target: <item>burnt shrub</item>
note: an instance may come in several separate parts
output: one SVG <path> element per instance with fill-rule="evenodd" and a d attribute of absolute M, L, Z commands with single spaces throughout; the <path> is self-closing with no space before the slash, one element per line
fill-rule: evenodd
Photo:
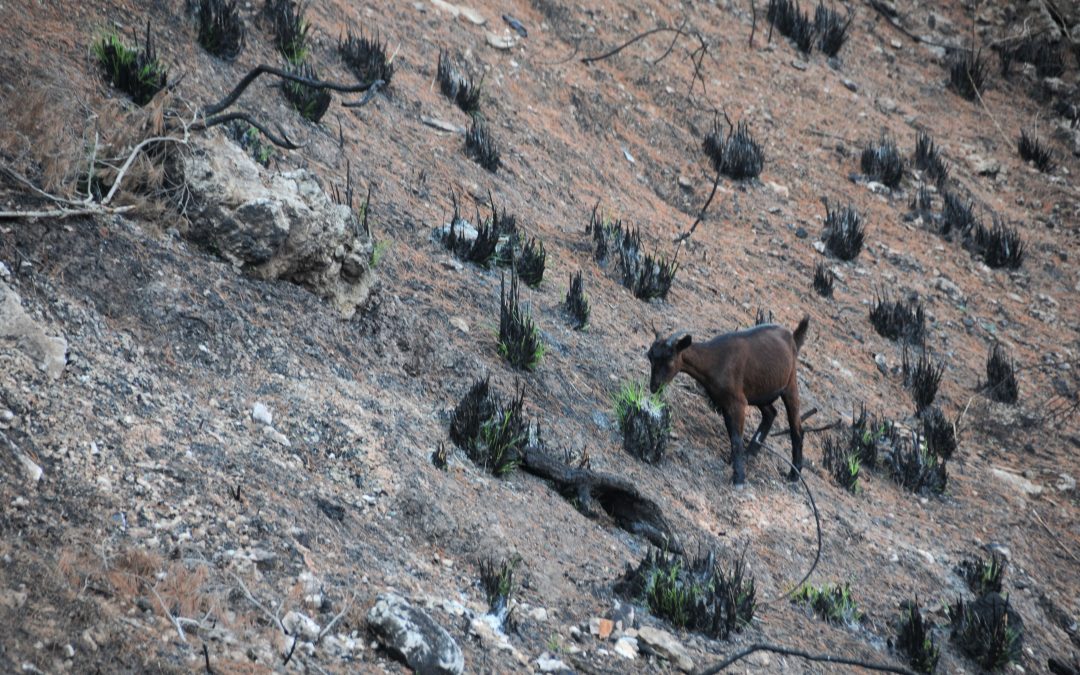
<path fill-rule="evenodd" d="M 211 54 L 226 60 L 233 60 L 239 55 L 243 48 L 245 40 L 245 27 L 237 9 L 236 0 L 199 0 L 194 6 L 198 23 L 198 43 Z"/>
<path fill-rule="evenodd" d="M 813 287 L 816 292 L 823 297 L 832 297 L 834 288 L 835 275 L 824 263 L 819 262 L 815 265 L 813 281 Z"/>
<path fill-rule="evenodd" d="M 934 360 L 924 348 L 916 361 L 911 360 L 906 344 L 902 352 L 902 369 L 905 387 L 909 390 L 916 408 L 916 414 L 919 415 L 933 403 L 944 372 L 944 365 Z"/>
<path fill-rule="evenodd" d="M 1024 627 L 1021 617 L 1010 605 L 1009 600 L 995 592 L 985 594 L 973 602 L 965 603 L 960 597 L 946 609 L 950 619 L 952 639 L 966 655 L 986 670 L 998 670 L 1019 659 L 1022 653 L 1022 647 Z"/>
<path fill-rule="evenodd" d="M 547 255 L 543 242 L 533 237 L 522 247 L 520 256 L 517 260 L 518 273 L 521 280 L 531 287 L 536 287 L 542 282 L 545 269 Z"/>
<path fill-rule="evenodd" d="M 510 289 L 507 293 L 504 274 L 501 281 L 500 294 L 500 315 L 498 352 L 515 367 L 531 371 L 538 367 L 545 350 L 539 331 L 534 322 L 528 307 L 522 307 L 519 300 L 518 279 L 516 271 L 512 269 Z"/>
<path fill-rule="evenodd" d="M 643 602 L 652 614 L 668 621 L 675 626 L 698 632 L 713 638 L 722 639 L 750 624 L 756 609 L 756 591 L 753 576 L 748 573 L 743 557 L 727 569 L 717 562 L 714 552 L 695 559 L 651 549 L 636 568 L 628 566 L 623 576 L 615 583 L 615 592 L 633 602 Z"/>
<path fill-rule="evenodd" d="M 821 586 L 815 586 L 807 583 L 802 586 L 791 595 L 793 603 L 802 605 L 808 608 L 820 618 L 830 623 L 852 626 L 858 625 L 862 619 L 862 613 L 858 608 L 851 591 L 850 583 L 838 584 L 825 584 Z"/>
<path fill-rule="evenodd" d="M 489 612 L 501 622 L 505 622 L 509 617 L 511 611 L 510 600 L 515 589 L 514 578 L 514 571 L 521 560 L 519 556 L 514 556 L 509 559 L 499 562 L 489 559 L 481 561 L 479 565 L 480 580 L 489 608 Z"/>
<path fill-rule="evenodd" d="M 858 452 L 852 449 L 843 433 L 827 435 L 823 442 L 823 462 L 826 469 L 836 482 L 842 487 L 852 493 L 858 493 L 860 489 L 858 482 L 861 469 L 861 463 Z"/>
<path fill-rule="evenodd" d="M 947 239 L 951 239 L 954 232 L 962 238 L 969 236 L 978 223 L 973 211 L 973 202 L 969 201 L 965 203 L 959 196 L 952 192 L 944 192 L 940 224 L 939 234 Z"/>
<path fill-rule="evenodd" d="M 378 33 L 368 36 L 362 30 L 358 35 L 354 35 L 350 30 L 344 39 L 339 38 L 338 49 L 342 59 L 360 83 L 369 83 L 381 80 L 388 86 L 391 82 L 394 71 L 394 65 L 387 55 L 387 45 L 382 42 Z"/>
<path fill-rule="evenodd" d="M 835 57 L 847 40 L 847 33 L 854 16 L 854 11 L 848 10 L 846 17 L 841 15 L 838 11 L 824 6 L 821 1 L 815 11 L 814 22 L 814 30 L 818 37 L 818 48 L 829 57 Z"/>
<path fill-rule="evenodd" d="M 331 94 L 327 89 L 315 87 L 291 80 L 284 80 L 281 85 L 284 96 L 292 106 L 305 118 L 315 123 L 320 121 L 328 109 L 331 102 Z M 288 67 L 288 73 L 311 80 L 318 80 L 318 74 L 310 64 L 302 63 Z"/>
<path fill-rule="evenodd" d="M 735 180 L 742 180 L 754 178 L 760 175 L 764 162 L 763 150 L 753 137 L 745 121 L 741 121 L 734 128 L 729 121 L 726 137 L 717 117 L 714 121 L 713 130 L 705 136 L 703 147 L 715 170 Z"/>
<path fill-rule="evenodd" d="M 841 260 L 848 261 L 853 260 L 860 252 L 865 239 L 865 230 L 861 218 L 853 206 L 849 205 L 835 210 L 826 203 L 826 214 L 824 234 L 824 242 L 827 249 L 832 255 Z"/>
<path fill-rule="evenodd" d="M 1021 134 L 1018 140 L 1018 153 L 1025 162 L 1031 162 L 1040 172 L 1049 173 L 1056 167 L 1053 154 L 1049 147 L 1041 143 L 1037 136 L 1028 134 L 1027 130 L 1021 130 Z"/>
<path fill-rule="evenodd" d="M 987 80 L 989 72 L 989 67 L 986 60 L 982 56 L 981 51 L 975 52 L 970 49 L 960 49 L 952 51 L 948 56 L 947 63 L 949 74 L 948 85 L 958 94 L 968 100 L 975 100 L 978 93 L 982 91 Z"/>
<path fill-rule="evenodd" d="M 943 190 L 947 182 L 949 168 L 942 156 L 940 150 L 933 139 L 928 133 L 920 131 L 917 136 L 914 160 L 915 167 L 926 174 L 936 185 L 939 190 Z"/>
<path fill-rule="evenodd" d="M 513 471 L 520 463 L 522 455 L 530 440 L 530 428 L 522 413 L 524 391 L 522 387 L 509 403 L 504 403 L 498 395 L 491 390 L 489 377 L 476 381 L 451 414 L 450 431 L 451 440 L 462 449 L 473 462 L 497 476 L 503 476 Z"/>
<path fill-rule="evenodd" d="M 465 136 L 465 153 L 484 168 L 493 173 L 497 171 L 501 164 L 500 154 L 496 143 L 486 122 L 478 116 L 474 116 Z"/>
<path fill-rule="evenodd" d="M 1018 269 L 1022 264 L 1025 251 L 1025 245 L 1018 231 L 1002 222 L 995 216 L 992 228 L 987 228 L 981 223 L 976 224 L 969 238 L 966 242 L 969 248 L 983 259 L 990 268 L 1003 268 Z"/>
<path fill-rule="evenodd" d="M 903 160 L 894 140 L 883 133 L 878 142 L 870 144 L 861 154 L 860 163 L 862 172 L 872 179 L 877 181 L 891 188 L 897 188 L 903 176 L 904 168 Z"/>
<path fill-rule="evenodd" d="M 883 291 L 875 295 L 875 300 L 870 310 L 869 318 L 877 333 L 888 339 L 914 345 L 923 345 L 926 336 L 925 313 L 921 302 L 913 298 L 905 302 L 891 299 L 887 291 Z"/>
<path fill-rule="evenodd" d="M 305 16 L 307 6 L 306 2 L 296 2 L 292 0 L 267 0 L 266 10 L 271 19 L 274 30 L 276 44 L 281 54 L 290 64 L 297 65 L 304 62 L 309 52 L 309 37 L 311 25 Z"/>
<path fill-rule="evenodd" d="M 801 11 L 798 0 L 770 0 L 767 9 L 766 19 L 784 36 L 790 38 L 803 53 L 807 55 L 811 52 L 816 34 L 814 25 L 810 20 L 809 15 Z"/>
<path fill-rule="evenodd" d="M 472 77 L 462 73 L 459 67 L 444 50 L 440 50 L 438 59 L 437 72 L 437 78 L 442 93 L 466 113 L 473 114 L 479 111 L 482 82 L 476 83 Z"/>
<path fill-rule="evenodd" d="M 901 612 L 895 643 L 898 650 L 903 653 L 909 664 L 916 672 L 929 674 L 934 672 L 940 657 L 940 650 L 931 633 L 931 625 L 923 618 L 917 596 L 915 600 L 902 603 Z"/>
<path fill-rule="evenodd" d="M 897 434 L 891 448 L 884 454 L 884 462 L 895 483 L 915 494 L 942 494 L 947 486 L 947 472 L 945 460 L 930 452 L 924 441 L 918 433 L 912 433 L 908 438 Z"/>
<path fill-rule="evenodd" d="M 943 412 L 936 406 L 932 406 L 922 412 L 922 433 L 929 451 L 947 461 L 951 459 L 957 448 L 956 427 L 955 423 L 947 419 Z"/>
<path fill-rule="evenodd" d="M 128 94 L 134 103 L 143 107 L 160 91 L 166 86 L 168 78 L 167 68 L 158 60 L 148 21 L 145 40 L 142 50 L 136 45 L 133 49 L 124 44 L 119 35 L 111 32 L 93 45 L 94 55 L 113 86 Z"/>
<path fill-rule="evenodd" d="M 1015 365 L 1000 342 L 995 342 L 990 348 L 986 363 L 986 369 L 987 381 L 984 388 L 991 399 L 1002 403 L 1015 404 L 1018 399 L 1018 386 L 1015 374 Z"/>
<path fill-rule="evenodd" d="M 670 411 L 662 397 L 662 392 L 651 394 L 644 383 L 632 382 L 622 387 L 615 398 L 614 413 L 623 437 L 623 447 L 629 454 L 649 463 L 658 463 L 662 458 L 670 436 Z"/>
<path fill-rule="evenodd" d="M 995 552 L 987 559 L 980 558 L 963 560 L 955 569 L 956 573 L 963 578 L 972 592 L 977 596 L 990 592 L 1001 593 L 1003 586 L 1003 580 L 1007 565 L 1007 560 Z"/>
<path fill-rule="evenodd" d="M 573 327 L 577 330 L 584 330 L 588 324 L 590 309 L 588 298 L 584 291 L 582 273 L 579 271 L 570 275 L 570 284 L 563 305 L 566 312 L 571 318 Z"/>

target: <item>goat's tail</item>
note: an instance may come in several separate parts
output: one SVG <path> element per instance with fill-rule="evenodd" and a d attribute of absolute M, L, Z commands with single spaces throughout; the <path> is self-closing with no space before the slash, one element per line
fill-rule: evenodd
<path fill-rule="evenodd" d="M 810 318 L 807 314 L 802 319 L 799 323 L 793 334 L 793 335 L 797 353 L 804 343 L 808 329 Z"/>

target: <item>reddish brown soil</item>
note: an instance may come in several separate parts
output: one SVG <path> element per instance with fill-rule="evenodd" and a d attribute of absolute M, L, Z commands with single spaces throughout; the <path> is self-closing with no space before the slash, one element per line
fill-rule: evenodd
<path fill-rule="evenodd" d="M 888 646 L 900 602 L 917 596 L 944 627 L 942 605 L 967 591 L 953 566 L 996 545 L 1009 549 L 1006 592 L 1026 623 L 1022 668 L 1043 673 L 1049 656 L 1074 660 L 1080 648 L 1080 512 L 1076 490 L 1058 490 L 1062 474 L 1080 477 L 1078 419 L 1047 420 L 1047 408 L 1077 397 L 1080 203 L 1074 177 L 1080 162 L 1046 130 L 1061 166 L 1050 177 L 1024 165 L 1015 152 L 1018 131 L 1054 116 L 1027 95 L 1030 79 L 994 80 L 979 105 L 947 91 L 940 54 L 907 38 L 861 2 L 838 69 L 816 52 L 805 62 L 779 34 L 767 45 L 763 15 L 750 47 L 751 14 L 743 3 L 696 3 L 676 9 L 646 0 L 473 2 L 498 34 L 507 10 L 529 27 L 529 37 L 507 53 L 488 47 L 482 29 L 420 2 L 361 3 L 327 0 L 313 3 L 314 58 L 323 77 L 352 81 L 336 53 L 336 36 L 350 26 L 377 27 L 398 55 L 390 91 L 354 112 L 335 103 L 319 127 L 299 119 L 275 90 L 257 82 L 240 104 L 308 145 L 279 155 L 273 168 L 309 167 L 328 185 L 343 183 L 346 163 L 374 193 L 371 217 L 377 238 L 393 242 L 378 269 L 379 288 L 366 312 L 347 322 L 298 286 L 252 280 L 170 234 L 179 217 L 0 222 L 0 255 L 27 310 L 72 344 L 68 369 L 53 383 L 15 348 L 0 353 L 0 403 L 19 417 L 9 436 L 42 464 L 45 479 L 29 487 L 7 454 L 0 465 L 0 662 L 13 672 L 29 664 L 45 672 L 189 671 L 202 668 L 205 642 L 215 672 L 402 670 L 383 653 L 366 646 L 346 662 L 318 651 L 279 665 L 280 635 L 237 589 L 236 573 L 263 602 L 302 610 L 301 573 L 321 578 L 331 609 L 315 617 L 324 624 L 351 602 L 338 627 L 364 635 L 364 615 L 378 593 L 393 587 L 423 606 L 462 644 L 470 673 L 525 669 L 512 654 L 484 646 L 444 606 L 449 600 L 484 609 L 476 562 L 519 554 L 520 602 L 549 610 L 546 623 L 525 615 L 509 643 L 530 663 L 558 643 L 568 663 L 599 672 L 667 668 L 661 660 L 624 662 L 590 637 L 576 644 L 568 628 L 611 612 L 611 584 L 648 546 L 609 523 L 589 520 L 540 480 L 517 472 L 504 480 L 486 476 L 458 451 L 445 474 L 431 466 L 428 455 L 447 438 L 448 414 L 478 374 L 487 373 L 504 395 L 523 382 L 527 407 L 555 451 L 588 452 L 593 468 L 631 477 L 662 506 L 691 551 L 714 547 L 728 560 L 744 548 L 763 601 L 787 591 L 814 558 L 814 522 L 803 492 L 780 478 L 779 463 L 764 455 L 750 461 L 748 489 L 732 491 L 724 426 L 687 377 L 670 390 L 675 440 L 661 465 L 645 466 L 623 452 L 610 401 L 621 382 L 645 378 L 652 326 L 706 336 L 750 325 L 759 306 L 789 327 L 809 313 L 811 333 L 800 357 L 803 408 L 818 408 L 812 426 L 847 416 L 858 403 L 911 425 L 912 404 L 899 376 L 880 373 L 873 356 L 899 366 L 900 347 L 876 335 L 866 316 L 876 289 L 917 294 L 928 310 L 929 344 L 947 365 L 937 403 L 962 426 L 945 496 L 920 499 L 872 472 L 857 496 L 844 492 L 821 467 L 821 434 L 807 435 L 808 481 L 818 501 L 824 546 L 814 583 L 849 581 L 866 619 L 859 629 L 830 626 L 785 601 L 762 605 L 753 626 L 725 643 L 678 632 L 699 666 L 754 640 L 900 665 Z M 110 24 L 128 33 L 152 18 L 160 55 L 182 79 L 170 104 L 195 106 L 217 98 L 257 62 L 277 63 L 267 25 L 248 10 L 248 46 L 236 64 L 219 62 L 197 47 L 193 22 L 172 2 L 3 2 L 0 19 L 8 50 L 0 70 L 4 113 L 43 91 L 52 103 L 35 128 L 5 129 L 4 160 L 35 176 L 33 147 L 56 130 L 79 140 L 94 114 L 110 129 L 115 105 L 87 47 Z M 1029 253 L 1020 271 L 990 270 L 956 243 L 903 220 L 915 183 L 883 196 L 850 181 L 863 145 L 886 131 L 909 157 L 919 129 L 930 130 L 985 221 L 990 208 L 1022 232 Z M 548 350 L 536 373 L 514 372 L 496 353 L 499 273 L 456 263 L 429 235 L 450 217 L 450 189 L 484 201 L 489 192 L 547 245 L 548 268 L 539 291 L 525 290 Z M 668 253 L 708 196 L 713 176 L 700 147 L 716 108 L 748 123 L 767 154 L 760 182 L 723 182 L 705 221 L 679 253 L 680 270 L 666 302 L 641 303 L 593 261 L 585 228 L 592 205 L 641 229 L 649 246 Z M 467 124 L 433 81 L 440 47 L 485 73 L 483 106 L 502 151 L 503 168 L 494 176 L 464 156 L 461 137 L 423 125 L 421 115 Z M 821 198 L 854 204 L 868 221 L 867 245 L 854 263 L 829 262 L 841 275 L 833 300 L 819 299 L 810 285 L 824 213 Z M 591 66 L 579 62 L 660 23 L 677 26 L 685 15 L 711 45 L 694 88 L 687 39 L 657 66 L 671 35 L 655 35 Z M 1019 364 L 1020 403 L 1005 407 L 977 394 L 992 341 L 1004 341 Z M 593 308 L 589 331 L 571 331 L 559 308 L 571 273 L 582 269 Z M 203 625 L 183 642 L 139 577 L 160 579 L 156 593 Z M 256 400 L 269 406 L 289 449 L 263 436 L 249 418 Z M 739 665 L 750 670 L 825 672 L 824 666 L 773 656 Z M 941 672 L 977 672 L 940 628 Z M 937 10 L 964 34 L 971 13 L 952 0 Z M 996 178 L 972 174 L 972 153 L 1001 162 Z M 1042 493 L 1026 494 L 993 470 L 1025 475 Z M 30 200 L 6 182 L 2 209 Z M 927 10 L 901 0 L 899 11 L 919 23 Z M 275 557 L 257 568 L 242 559 L 256 548 Z M 318 499 L 345 507 L 342 520 L 328 518 Z M 992 21 L 978 29 L 986 41 L 1005 30 Z M 949 297 L 939 279 L 956 284 L 962 296 Z M 1064 81 L 1078 80 L 1073 60 Z"/>

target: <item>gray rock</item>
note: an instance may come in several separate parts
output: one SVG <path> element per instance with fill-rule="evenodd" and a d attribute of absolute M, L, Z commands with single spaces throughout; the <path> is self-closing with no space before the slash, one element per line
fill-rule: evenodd
<path fill-rule="evenodd" d="M 450 635 L 424 612 L 413 607 L 404 599 L 394 594 L 385 593 L 379 595 L 375 604 L 367 615 L 369 626 L 377 638 L 389 651 L 400 656 L 409 667 L 421 674 L 449 674 L 458 675 L 464 671 L 464 658 L 459 646 Z"/>
<path fill-rule="evenodd" d="M 694 670 L 694 664 L 685 647 L 668 632 L 648 626 L 644 626 L 638 632 L 638 642 L 644 649 L 670 661 L 678 668 L 686 673 Z"/>
<path fill-rule="evenodd" d="M 327 300 L 346 318 L 350 318 L 367 299 L 374 282 L 370 261 L 373 245 L 371 237 L 348 206 L 336 204 L 325 193 L 313 174 L 304 170 L 269 175 L 235 144 L 223 142 L 214 144 L 198 144 L 184 161 L 183 172 L 193 202 L 188 211 L 191 224 L 183 234 L 192 241 L 218 254 L 253 276 L 264 279 L 285 279 L 301 285 Z"/>
<path fill-rule="evenodd" d="M 48 337 L 41 327 L 22 309 L 20 296 L 0 281 L 0 347 L 6 351 L 13 345 L 34 359 L 41 370 L 54 380 L 61 375 L 66 364 L 67 342 L 63 337 Z"/>

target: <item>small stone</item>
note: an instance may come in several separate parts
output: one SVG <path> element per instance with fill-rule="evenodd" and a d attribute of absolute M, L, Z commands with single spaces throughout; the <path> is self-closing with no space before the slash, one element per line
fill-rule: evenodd
<path fill-rule="evenodd" d="M 636 658 L 638 651 L 638 643 L 636 639 L 624 636 L 617 640 L 613 649 L 615 653 L 626 659 L 633 660 Z"/>
<path fill-rule="evenodd" d="M 273 422 L 272 412 L 261 402 L 256 402 L 253 407 L 252 412 L 252 419 L 266 426 L 272 426 Z"/>
<path fill-rule="evenodd" d="M 463 318 L 459 317 L 453 317 L 448 321 L 451 325 L 459 330 L 463 333 L 468 334 L 469 332 L 469 327 L 467 322 Z"/>
<path fill-rule="evenodd" d="M 638 641 L 647 650 L 670 661 L 681 671 L 688 672 L 694 670 L 694 663 L 684 646 L 669 633 L 660 629 L 647 626 L 638 629 Z"/>
<path fill-rule="evenodd" d="M 545 651 L 536 661 L 537 668 L 541 672 L 562 672 L 571 670 L 569 666 L 563 661 L 551 656 Z"/>
<path fill-rule="evenodd" d="M 614 629 L 614 622 L 609 619 L 597 617 L 593 617 L 590 621 L 589 629 L 591 634 L 598 637 L 603 641 L 609 638 Z"/>

